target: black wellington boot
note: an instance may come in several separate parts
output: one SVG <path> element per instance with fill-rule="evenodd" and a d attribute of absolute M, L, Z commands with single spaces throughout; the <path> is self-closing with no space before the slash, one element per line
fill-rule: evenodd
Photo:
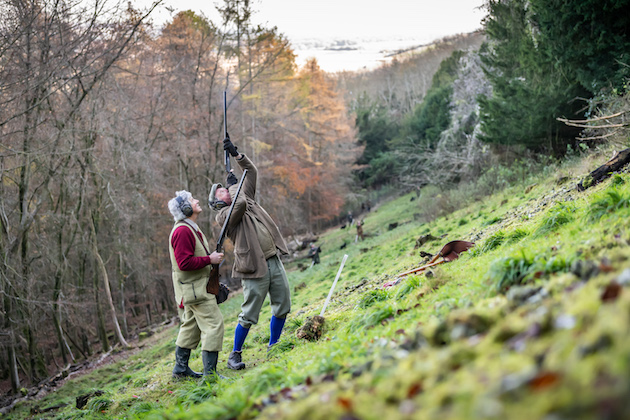
<path fill-rule="evenodd" d="M 217 369 L 218 355 L 218 351 L 202 351 L 203 368 L 203 374 L 204 378 L 208 378 L 216 375 L 220 379 L 227 379 L 223 376 L 217 373 Z"/>
<path fill-rule="evenodd" d="M 234 370 L 238 370 L 245 369 L 245 363 L 242 362 L 241 353 L 240 351 L 232 351 L 229 356 L 227 364 L 230 369 Z"/>
<path fill-rule="evenodd" d="M 177 346 L 175 351 L 176 361 L 172 374 L 173 378 L 178 379 L 190 377 L 191 378 L 199 378 L 202 376 L 201 373 L 196 372 L 191 369 L 188 365 L 189 360 L 191 352 L 191 349 L 187 349 Z"/>

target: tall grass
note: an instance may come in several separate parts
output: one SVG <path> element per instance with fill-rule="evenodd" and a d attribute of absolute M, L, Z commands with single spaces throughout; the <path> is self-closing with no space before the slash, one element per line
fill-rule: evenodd
<path fill-rule="evenodd" d="M 496 292 L 502 293 L 506 292 L 510 287 L 525 284 L 553 273 L 564 272 L 569 271 L 573 260 L 572 258 L 566 259 L 559 256 L 552 256 L 548 257 L 543 255 L 527 256 L 524 251 L 518 256 L 511 256 L 498 259 L 492 262 L 488 274 L 489 279 Z"/>
<path fill-rule="evenodd" d="M 589 222 L 596 222 L 606 215 L 613 213 L 621 209 L 630 207 L 630 196 L 624 194 L 614 187 L 607 190 L 602 194 L 595 196 L 590 203 L 588 208 L 586 217 Z"/>
<path fill-rule="evenodd" d="M 558 203 L 547 212 L 535 233 L 538 236 L 542 236 L 555 231 L 560 227 L 567 224 L 573 220 L 574 221 L 575 205 L 571 203 Z"/>

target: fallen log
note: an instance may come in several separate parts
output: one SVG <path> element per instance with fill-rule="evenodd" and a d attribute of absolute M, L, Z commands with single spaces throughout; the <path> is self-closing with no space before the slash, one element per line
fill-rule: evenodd
<path fill-rule="evenodd" d="M 583 191 L 601 182 L 611 176 L 612 173 L 618 171 L 629 163 L 630 163 L 630 148 L 615 153 L 612 158 L 603 165 L 594 170 L 581 181 L 577 186 L 578 191 Z"/>

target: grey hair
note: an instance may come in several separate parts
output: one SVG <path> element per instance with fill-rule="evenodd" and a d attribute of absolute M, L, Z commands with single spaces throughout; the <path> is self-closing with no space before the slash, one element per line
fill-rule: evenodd
<path fill-rule="evenodd" d="M 177 197 L 181 197 L 185 202 L 191 203 L 192 199 L 192 194 L 186 190 L 176 191 L 175 197 L 168 202 L 168 206 L 169 210 L 173 217 L 175 222 L 185 219 L 186 217 L 181 210 L 180 205 L 177 200 Z"/>

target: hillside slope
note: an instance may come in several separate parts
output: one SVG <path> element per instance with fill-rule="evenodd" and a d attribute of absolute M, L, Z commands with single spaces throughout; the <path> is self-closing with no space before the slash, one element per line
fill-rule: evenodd
<path fill-rule="evenodd" d="M 250 419 L 379 419 L 390 418 L 465 419 L 469 418 L 534 419 L 630 418 L 627 396 L 630 390 L 630 246 L 630 177 L 625 171 L 582 193 L 574 188 L 584 175 L 607 159 L 602 153 L 581 160 L 577 159 L 534 175 L 521 174 L 521 181 L 490 196 L 472 199 L 473 185 L 450 191 L 427 189 L 419 195 L 407 194 L 363 215 L 366 240 L 355 243 L 355 227 L 332 230 L 322 237 L 322 264 L 300 271 L 297 261 L 287 265 L 293 296 L 293 309 L 280 343 L 267 353 L 269 306 L 264 306 L 259 325 L 251 331 L 242 355 L 249 368 L 235 373 L 225 367 L 238 311 L 240 295 L 222 305 L 226 326 L 225 345 L 220 357 L 220 373 L 231 379 L 214 382 L 174 381 L 170 379 L 176 328 L 162 328 L 155 342 L 130 357 L 71 381 L 41 400 L 20 402 L 5 418 L 51 418 Z M 475 247 L 456 260 L 419 275 L 408 276 L 394 286 L 383 288 L 384 284 L 396 279 L 396 274 L 421 265 L 428 260 L 421 253 L 435 254 L 445 243 L 457 239 L 477 242 Z M 295 332 L 314 315 L 318 316 L 344 254 L 349 256 L 325 315 L 325 332 L 317 342 L 298 339 Z M 76 409 L 76 396 L 92 394 L 84 408 Z M 192 368 L 200 369 L 201 357 L 199 349 L 192 355 Z M 435 238 L 416 248 L 419 238 L 429 235 Z M 501 172 L 494 181 L 501 185 Z"/>

